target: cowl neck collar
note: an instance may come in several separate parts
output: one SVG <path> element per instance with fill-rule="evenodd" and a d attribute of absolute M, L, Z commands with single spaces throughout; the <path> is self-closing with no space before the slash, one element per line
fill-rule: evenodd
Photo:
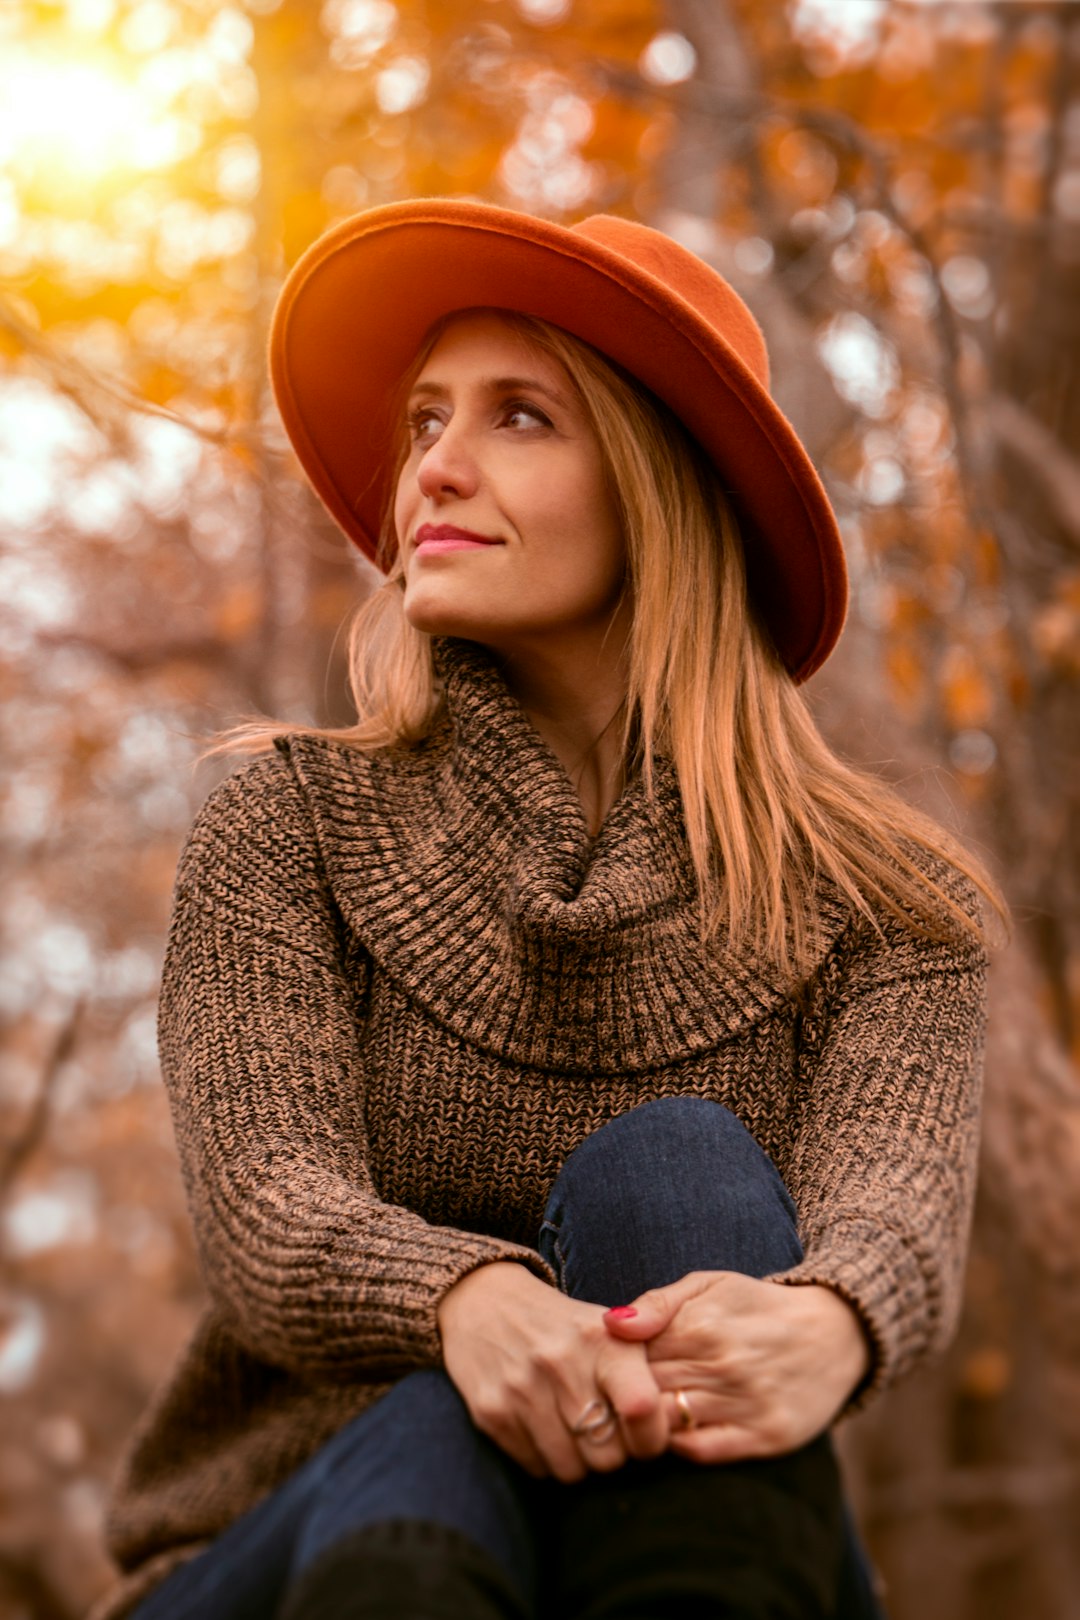
<path fill-rule="evenodd" d="M 445 637 L 434 640 L 433 657 L 445 692 L 449 730 L 445 804 L 462 842 L 472 847 L 484 842 L 497 846 L 513 867 L 522 923 L 543 929 L 548 923 L 586 939 L 598 930 L 622 930 L 671 902 L 683 886 L 692 894 L 692 875 L 685 863 L 680 800 L 674 772 L 666 760 L 657 761 L 653 802 L 648 799 L 641 773 L 631 776 L 595 838 L 590 837 L 584 810 L 563 764 L 535 728 L 511 691 L 495 657 L 477 643 Z"/>
<path fill-rule="evenodd" d="M 787 997 L 777 974 L 745 954 L 715 949 L 703 960 L 696 941 L 695 892 L 676 775 L 669 760 L 658 757 L 651 798 L 640 773 L 632 775 L 594 840 L 566 770 L 509 689 L 496 659 L 477 643 L 439 636 L 432 651 L 446 699 L 445 713 L 421 744 L 366 753 L 337 742 L 295 735 L 278 740 L 308 803 L 331 889 L 345 921 L 382 969 L 419 1004 L 460 1037 L 517 1063 L 585 1075 L 643 1071 L 709 1050 L 775 1010 Z"/>

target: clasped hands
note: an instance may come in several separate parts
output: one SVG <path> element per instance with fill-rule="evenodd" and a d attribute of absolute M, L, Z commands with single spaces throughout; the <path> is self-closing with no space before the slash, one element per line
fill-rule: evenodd
<path fill-rule="evenodd" d="M 871 1351 L 854 1310 L 832 1289 L 814 1285 L 784 1286 L 728 1272 L 696 1272 L 613 1311 L 567 1297 L 515 1262 L 495 1262 L 469 1273 L 445 1295 L 438 1312 L 445 1366 L 477 1426 L 532 1475 L 574 1482 L 590 1471 L 611 1471 L 631 1457 L 648 1459 L 668 1450 L 704 1464 L 775 1455 L 796 1449 L 827 1428 L 869 1368 Z M 581 1426 L 581 1420 L 610 1407 L 616 1422 Z"/>

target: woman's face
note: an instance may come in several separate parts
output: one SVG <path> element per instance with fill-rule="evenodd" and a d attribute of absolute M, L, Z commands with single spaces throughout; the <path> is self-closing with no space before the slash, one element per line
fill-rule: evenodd
<path fill-rule="evenodd" d="M 625 553 L 618 512 L 607 485 L 598 441 L 564 367 L 553 357 L 537 353 L 498 315 L 484 313 L 457 318 L 437 341 L 407 400 L 411 449 L 398 481 L 394 514 L 405 570 L 404 615 L 420 631 L 471 638 L 506 652 L 552 635 L 602 639 L 623 584 Z"/>

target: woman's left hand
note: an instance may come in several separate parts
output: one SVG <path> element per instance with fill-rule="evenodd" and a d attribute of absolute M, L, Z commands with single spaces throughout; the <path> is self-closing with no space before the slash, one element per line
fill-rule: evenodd
<path fill-rule="evenodd" d="M 871 1358 L 867 1338 L 855 1311 L 833 1290 L 819 1285 L 783 1285 L 729 1272 L 695 1272 L 664 1288 L 649 1291 L 631 1303 L 635 1315 L 605 1315 L 607 1331 L 622 1341 L 648 1342 L 649 1365 L 662 1391 L 671 1431 L 670 1450 L 701 1463 L 778 1455 L 795 1450 L 826 1430 L 869 1369 Z M 681 1390 L 695 1422 L 689 1429 L 674 1394 Z"/>

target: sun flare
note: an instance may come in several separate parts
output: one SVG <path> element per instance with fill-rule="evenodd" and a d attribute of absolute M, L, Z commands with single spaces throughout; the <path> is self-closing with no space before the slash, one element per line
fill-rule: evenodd
<path fill-rule="evenodd" d="M 16 47 L 0 56 L 0 165 L 34 190 L 56 201 L 66 196 L 85 201 L 87 194 L 132 174 L 165 168 L 190 150 L 192 132 L 187 122 L 161 107 L 137 71 L 103 53 L 77 60 L 53 50 Z"/>

